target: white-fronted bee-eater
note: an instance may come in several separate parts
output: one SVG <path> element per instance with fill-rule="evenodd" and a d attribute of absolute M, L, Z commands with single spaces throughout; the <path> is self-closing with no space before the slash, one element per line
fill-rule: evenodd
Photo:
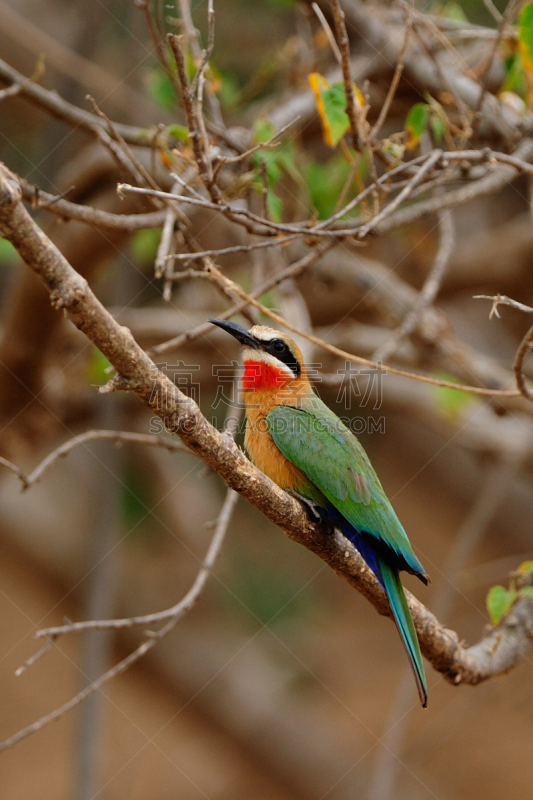
<path fill-rule="evenodd" d="M 334 526 L 357 548 L 385 591 L 399 632 L 413 670 L 422 706 L 427 706 L 427 687 L 419 643 L 399 574 L 403 570 L 415 575 L 427 585 L 428 576 L 413 550 L 406 533 L 384 491 L 366 453 L 356 437 L 315 393 L 308 379 L 300 350 L 288 336 L 267 326 L 255 326 L 249 331 L 231 321 L 209 320 L 237 339 L 243 347 L 244 372 L 242 384 L 247 420 L 245 446 L 252 462 L 281 488 L 302 498 L 329 527 Z"/>

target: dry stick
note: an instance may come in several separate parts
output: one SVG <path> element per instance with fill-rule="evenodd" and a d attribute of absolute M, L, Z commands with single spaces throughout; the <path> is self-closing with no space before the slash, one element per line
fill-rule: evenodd
<path fill-rule="evenodd" d="M 368 223 L 362 226 L 357 232 L 358 238 L 364 238 L 368 233 L 376 228 L 385 218 L 390 216 L 403 201 L 406 200 L 415 187 L 420 184 L 424 177 L 437 163 L 441 158 L 443 154 L 441 150 L 434 150 L 428 158 L 426 162 L 420 167 L 416 173 L 400 193 L 378 214 Z"/>
<path fill-rule="evenodd" d="M 325 350 L 343 359 L 368 366 L 374 369 L 381 369 L 387 372 L 422 382 L 442 387 L 451 388 L 470 393 L 487 396 L 514 397 L 520 396 L 520 392 L 516 390 L 494 390 L 487 388 L 471 386 L 438 379 L 425 375 L 418 374 L 387 365 L 383 366 L 372 361 L 340 349 L 313 335 L 303 331 L 293 325 L 246 293 L 236 284 L 225 276 L 212 265 L 210 270 L 220 282 L 227 285 L 242 298 L 279 324 Z"/>
<path fill-rule="evenodd" d="M 346 111 L 350 124 L 350 129 L 353 141 L 354 148 L 358 150 L 362 150 L 364 146 L 366 137 L 364 132 L 361 128 L 361 119 L 357 109 L 358 105 L 355 95 L 351 73 L 349 41 L 345 23 L 345 15 L 340 5 L 339 0 L 332 0 L 331 5 L 334 21 L 341 57 L 341 62 L 346 98 Z"/>
<path fill-rule="evenodd" d="M 476 136 L 481 120 L 480 110 L 488 90 L 489 74 L 493 61 L 501 42 L 507 25 L 510 19 L 514 14 L 519 4 L 520 0 L 509 0 L 507 7 L 498 24 L 497 35 L 493 42 L 484 68 L 482 72 L 478 77 L 478 81 L 481 87 L 481 92 L 474 110 L 474 121 L 472 127 L 472 136 Z"/>
<path fill-rule="evenodd" d="M 198 197 L 181 197 L 180 202 L 218 211 L 255 234 L 262 236 L 275 236 L 281 233 L 300 233 L 309 236 L 336 237 L 357 236 L 361 238 L 377 225 L 380 234 L 402 226 L 428 213 L 435 213 L 442 209 L 468 202 L 477 197 L 496 191 L 514 178 L 515 173 L 502 168 L 466 187 L 448 193 L 438 198 L 432 198 L 396 212 L 392 217 L 393 222 L 385 219 L 409 193 L 432 167 L 438 167 L 436 155 L 440 153 L 443 169 L 447 169 L 452 161 L 497 161 L 527 174 L 533 174 L 533 167 L 524 160 L 533 157 L 533 141 L 527 138 L 517 150 L 519 157 L 491 151 L 487 148 L 481 151 L 468 150 L 455 153 L 444 153 L 435 150 L 427 157 L 423 156 L 386 173 L 338 212 L 328 219 L 311 226 L 308 221 L 298 224 L 275 223 L 259 216 L 246 209 L 236 208 L 225 202 L 214 202 Z M 414 183 L 405 187 L 402 199 L 395 198 L 381 213 L 367 224 L 357 221 L 351 224 L 345 221 L 341 222 L 342 228 L 326 229 L 360 203 L 362 199 L 400 170 L 410 169 L 414 163 L 423 165 L 414 175 Z M 167 199 L 171 197 L 168 192 L 159 191 L 119 183 L 116 191 L 145 195 Z"/>
<path fill-rule="evenodd" d="M 526 354 L 531 348 L 533 341 L 533 327 L 532 325 L 523 338 L 517 351 L 513 367 L 518 388 L 521 394 L 528 400 L 533 400 L 533 396 L 526 384 L 525 378 L 522 371 L 524 358 Z"/>
<path fill-rule="evenodd" d="M 194 401 L 178 389 L 156 366 L 137 343 L 128 329 L 119 325 L 95 296 L 84 279 L 72 268 L 61 253 L 37 226 L 23 206 L 16 178 L 7 170 L 0 166 L 0 234 L 11 242 L 31 269 L 40 276 L 47 288 L 55 307 L 64 309 L 67 316 L 108 359 L 119 375 L 105 389 L 109 391 L 120 388 L 131 390 L 165 422 L 168 431 L 179 436 L 188 448 L 200 455 L 207 465 L 216 470 L 231 488 L 240 493 L 292 538 L 322 558 L 331 568 L 365 596 L 381 614 L 390 616 L 390 608 L 379 583 L 358 552 L 337 530 L 327 537 L 295 499 L 283 491 L 251 464 L 230 436 L 220 432 L 207 421 Z M 407 592 L 408 601 L 424 655 L 450 682 L 476 684 L 493 676 L 508 671 L 524 657 L 532 645 L 529 633 L 533 616 L 533 600 L 523 596 L 513 607 L 512 612 L 471 648 L 461 646 L 457 634 L 444 628 L 424 605 Z M 111 676 L 121 672 L 150 647 L 150 640 L 113 670 Z M 175 623 L 173 619 L 155 636 L 162 637 Z M 68 709 L 83 699 L 84 695 L 62 707 Z M 28 733 L 24 732 L 9 740 L 10 745 Z M 90 689 L 96 690 L 109 673 Z"/>
<path fill-rule="evenodd" d="M 19 478 L 22 483 L 24 488 L 27 488 L 28 484 L 28 480 L 21 469 L 13 463 L 1 456 L 0 457 L 0 465 L 3 466 L 15 474 Z"/>
<path fill-rule="evenodd" d="M 75 448 L 90 441 L 101 440 L 108 440 L 120 444 L 125 442 L 161 448 L 174 452 L 178 451 L 185 454 L 191 455 L 191 451 L 186 448 L 180 443 L 172 440 L 146 434 L 131 432 L 100 429 L 94 429 L 78 435 L 65 442 L 49 453 L 29 475 L 25 475 L 19 467 L 1 456 L 0 463 L 14 473 L 20 480 L 25 491 L 40 479 L 45 471 L 58 459 L 67 455 Z"/>
<path fill-rule="evenodd" d="M 342 54 L 333 35 L 331 28 L 319 5 L 315 2 L 313 2 L 312 7 L 315 13 L 318 18 L 326 36 L 333 53 L 340 67 L 342 67 Z"/>
<path fill-rule="evenodd" d="M 181 98 L 187 122 L 188 134 L 192 142 L 193 150 L 198 167 L 200 177 L 208 190 L 212 200 L 216 203 L 220 201 L 221 197 L 220 191 L 214 182 L 210 161 L 204 151 L 202 136 L 198 129 L 192 95 L 189 87 L 185 61 L 180 44 L 180 37 L 168 33 L 167 38 L 170 44 L 175 60 L 180 87 Z"/>
<path fill-rule="evenodd" d="M 79 434 L 61 445 L 48 454 L 34 470 L 27 476 L 25 488 L 28 488 L 39 480 L 47 469 L 58 459 L 67 455 L 75 448 L 90 441 L 101 440 L 109 440 L 118 444 L 125 443 L 131 443 L 162 448 L 172 452 L 191 453 L 179 442 L 156 436 L 131 432 L 96 429 Z"/>
<path fill-rule="evenodd" d="M 306 255 L 286 268 L 277 273 L 254 290 L 250 296 L 254 298 L 261 296 L 288 278 L 294 278 L 309 266 L 319 259 L 322 255 L 334 247 L 337 243 L 332 240 L 318 245 Z M 212 330 L 212 323 L 204 323 L 186 332 L 179 335 L 148 350 L 148 355 L 157 355 L 187 343 Z M 243 312 L 249 304 L 247 299 L 234 305 L 225 311 L 218 313 L 218 318 L 224 320 Z"/>
<path fill-rule="evenodd" d="M 502 154 L 491 153 L 490 157 L 502 163 L 502 166 L 497 168 L 492 172 L 474 183 L 426 200 L 409 207 L 400 210 L 379 225 L 378 233 L 383 234 L 412 223 L 427 214 L 431 214 L 469 202 L 476 198 L 496 192 L 512 181 L 515 177 L 517 169 L 527 174 L 531 174 L 533 167 L 525 162 L 533 157 L 533 140 L 525 139 L 517 149 L 518 156 L 506 156 Z M 454 156 L 453 154 L 445 153 L 445 162 Z"/>
<path fill-rule="evenodd" d="M 493 296 L 485 295 L 481 295 L 473 296 L 473 299 L 487 299 L 492 300 L 492 307 L 489 314 L 489 318 L 495 317 L 500 318 L 500 315 L 498 311 L 498 305 L 502 304 L 507 305 L 526 313 L 533 313 L 533 308 L 529 306 L 525 305 L 504 295 L 498 294 Z"/>
<path fill-rule="evenodd" d="M 38 651 L 33 655 L 24 661 L 22 665 L 15 671 L 15 676 L 19 677 L 30 667 L 34 664 L 51 649 L 54 644 L 57 637 L 51 636 L 45 645 Z"/>
<path fill-rule="evenodd" d="M 0 79 L 13 83 L 21 84 L 21 94 L 42 108 L 44 108 L 54 116 L 76 126 L 82 127 L 93 135 L 95 127 L 102 128 L 106 127 L 105 123 L 97 116 L 79 108 L 60 97 L 56 92 L 47 90 L 33 82 L 13 68 L 0 58 Z M 127 143 L 154 148 L 154 130 L 115 123 L 116 128 Z"/>
<path fill-rule="evenodd" d="M 0 743 L 0 752 L 10 747 L 54 721 L 78 705 L 90 695 L 101 688 L 107 682 L 126 671 L 130 666 L 141 658 L 162 639 L 169 634 L 184 615 L 192 609 L 202 591 L 220 552 L 238 496 L 234 491 L 228 490 L 225 500 L 220 513 L 214 535 L 203 563 L 190 590 L 180 602 L 172 609 L 173 613 L 166 625 L 157 632 L 146 631 L 147 639 L 135 650 L 66 703 L 20 731 L 13 736 Z"/>
<path fill-rule="evenodd" d="M 278 239 L 272 239 L 254 244 L 230 246 L 225 248 L 168 255 L 167 258 L 176 261 L 184 261 L 186 262 L 194 260 L 204 259 L 205 257 L 218 256 L 235 253 L 255 251 L 255 250 L 283 245 L 297 238 L 299 238 L 300 234 L 292 234 L 285 237 L 281 237 Z M 171 278 L 179 279 L 183 273 L 177 273 Z"/>
<path fill-rule="evenodd" d="M 190 3 L 186 0 L 179 0 L 180 9 L 182 17 L 182 21 L 186 36 L 189 36 L 190 47 L 196 58 L 205 58 L 206 51 L 201 51 L 199 41 L 198 32 L 193 23 L 190 10 Z M 209 109 L 214 119 L 214 124 L 210 125 L 211 132 L 223 139 L 228 144 L 235 149 L 235 144 L 230 144 L 231 138 L 226 135 L 227 133 L 222 114 L 219 100 L 215 92 L 210 92 L 208 96 Z M 206 66 L 214 47 L 214 27 L 215 17 L 212 0 L 208 0 L 208 42 L 207 51 L 209 51 L 209 55 L 205 62 Z"/>
<path fill-rule="evenodd" d="M 73 219 L 102 228 L 134 231 L 144 229 L 158 228 L 163 225 L 167 212 L 163 210 L 141 214 L 116 214 L 91 207 L 74 203 L 43 191 L 38 187 L 19 177 L 19 181 L 24 199 L 31 203 L 33 208 L 37 210 L 41 209 L 67 219 Z"/>
<path fill-rule="evenodd" d="M 484 4 L 495 20 L 498 24 L 503 20 L 503 16 L 491 0 L 483 0 Z"/>
<path fill-rule="evenodd" d="M 195 94 L 202 76 L 214 49 L 214 45 L 215 29 L 214 31 L 215 14 L 213 6 L 213 0 L 208 0 L 208 39 L 207 48 L 201 53 L 201 62 L 193 79 L 190 85 L 189 90 L 192 96 Z"/>
<path fill-rule="evenodd" d="M 129 170 L 135 174 L 138 183 L 146 185 L 154 189 L 158 189 L 158 186 L 144 166 L 135 156 L 125 140 L 121 135 L 115 123 L 103 112 L 99 108 L 94 99 L 90 95 L 86 95 L 95 113 L 99 117 L 106 123 L 108 135 L 114 139 L 118 145 L 119 151 L 123 153 L 126 159 L 124 163 L 130 164 Z M 103 131 L 98 131 L 101 139 Z M 104 140 L 108 147 L 109 147 L 108 140 Z"/>
<path fill-rule="evenodd" d="M 21 84 L 12 84 L 12 85 L 0 91 L 0 101 L 15 96 L 21 92 L 22 88 Z"/>
<path fill-rule="evenodd" d="M 135 182 L 141 186 L 145 186 L 146 182 L 141 172 L 128 156 L 124 149 L 111 137 L 107 131 L 102 128 L 95 127 L 93 131 L 102 144 L 109 152 L 112 157 L 117 164 L 120 170 L 125 171 L 132 177 Z M 156 205 L 161 206 L 161 202 L 155 202 Z"/>
<path fill-rule="evenodd" d="M 378 363 L 386 360 L 393 354 L 403 339 L 411 334 L 416 329 L 422 312 L 433 303 L 441 285 L 445 272 L 453 253 L 455 244 L 455 236 L 454 225 L 451 211 L 441 212 L 438 216 L 440 236 L 439 248 L 432 268 L 412 308 L 405 316 L 390 338 L 385 341 L 372 355 L 372 360 Z"/>
<path fill-rule="evenodd" d="M 161 278 L 167 267 L 167 262 L 174 237 L 176 217 L 175 211 L 170 207 L 166 214 L 154 264 L 154 274 L 156 279 Z M 180 188 L 179 184 L 175 183 L 170 190 L 174 194 L 179 194 Z"/>
<path fill-rule="evenodd" d="M 396 66 L 395 71 L 384 102 L 379 114 L 378 118 L 369 135 L 369 139 L 371 143 L 375 140 L 386 119 L 396 92 L 400 80 L 403 72 L 407 48 L 412 30 L 413 20 L 413 10 L 414 0 L 410 0 L 406 17 L 406 26 L 404 40 Z"/>
<path fill-rule="evenodd" d="M 179 96 L 179 88 L 174 71 L 172 70 L 163 45 L 163 41 L 158 30 L 155 26 L 150 4 L 150 0 L 137 0 L 136 5 L 140 6 L 144 11 L 146 21 L 148 30 L 157 52 L 158 58 L 178 96 Z"/>

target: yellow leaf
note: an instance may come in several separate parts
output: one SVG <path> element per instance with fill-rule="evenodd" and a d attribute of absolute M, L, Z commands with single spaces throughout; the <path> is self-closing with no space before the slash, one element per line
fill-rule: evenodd
<path fill-rule="evenodd" d="M 331 86 L 325 77 L 316 72 L 309 74 L 308 78 L 310 86 L 314 94 L 316 106 L 322 122 L 324 139 L 325 143 L 332 147 L 334 146 L 329 123 L 322 94 Z"/>
<path fill-rule="evenodd" d="M 326 78 L 318 73 L 311 73 L 308 77 L 309 83 L 314 94 L 316 105 L 322 124 L 324 142 L 331 147 L 335 147 L 349 129 L 349 121 L 346 111 L 346 96 L 343 82 L 330 85 Z M 355 82 L 353 86 L 356 102 L 360 108 L 364 108 L 364 99 Z"/>

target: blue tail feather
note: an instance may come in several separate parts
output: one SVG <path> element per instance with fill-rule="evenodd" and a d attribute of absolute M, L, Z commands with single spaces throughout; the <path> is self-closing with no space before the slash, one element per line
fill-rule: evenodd
<path fill-rule="evenodd" d="M 400 580 L 397 565 L 388 563 L 381 555 L 376 552 L 368 538 L 354 529 L 335 509 L 331 509 L 327 515 L 328 521 L 340 529 L 345 536 L 359 551 L 367 564 L 375 575 L 387 595 L 393 616 L 413 671 L 421 703 L 424 709 L 427 705 L 427 687 L 422 657 L 417 635 L 402 584 Z"/>

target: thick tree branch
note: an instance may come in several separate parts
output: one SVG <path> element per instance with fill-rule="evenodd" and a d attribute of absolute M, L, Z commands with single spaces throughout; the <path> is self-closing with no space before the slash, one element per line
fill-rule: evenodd
<path fill-rule="evenodd" d="M 100 349 L 117 371 L 117 377 L 108 389 L 122 388 L 134 391 L 146 405 L 163 419 L 169 432 L 174 433 L 222 477 L 230 487 L 241 494 L 293 539 L 321 557 L 331 568 L 364 595 L 381 614 L 389 615 L 389 608 L 384 593 L 359 554 L 339 532 L 327 536 L 308 517 L 301 505 L 256 469 L 228 435 L 220 432 L 208 423 L 193 400 L 182 393 L 154 364 L 136 342 L 128 329 L 118 324 L 95 296 L 83 278 L 77 274 L 57 249 L 32 220 L 22 203 L 18 183 L 8 170 L 0 166 L 0 233 L 12 243 L 26 262 L 42 279 L 49 290 L 52 304 L 64 310 L 68 318 Z M 533 600 L 522 598 L 502 622 L 471 648 L 463 647 L 456 633 L 445 628 L 422 603 L 409 594 L 409 602 L 424 654 L 435 668 L 453 682 L 475 684 L 508 670 L 520 661 L 532 646 Z"/>

